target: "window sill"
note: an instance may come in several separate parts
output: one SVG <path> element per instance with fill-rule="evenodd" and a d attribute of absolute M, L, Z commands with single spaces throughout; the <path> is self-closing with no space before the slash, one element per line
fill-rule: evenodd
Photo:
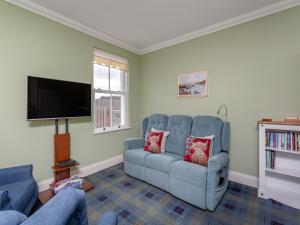
<path fill-rule="evenodd" d="M 100 134 L 113 132 L 127 130 L 132 128 L 129 126 L 123 126 L 125 127 L 115 128 L 106 128 L 106 130 L 99 129 L 94 131 L 93 134 L 95 135 Z"/>

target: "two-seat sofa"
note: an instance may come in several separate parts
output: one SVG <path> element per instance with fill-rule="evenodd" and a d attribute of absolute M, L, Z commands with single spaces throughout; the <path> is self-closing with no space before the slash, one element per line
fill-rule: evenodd
<path fill-rule="evenodd" d="M 124 170 L 126 174 L 146 182 L 160 188 L 189 203 L 203 209 L 214 210 L 226 191 L 228 184 L 228 176 L 229 156 L 228 154 L 229 146 L 230 124 L 217 117 L 209 116 L 197 116 L 193 117 L 185 115 L 173 115 L 169 116 L 162 114 L 153 114 L 143 120 L 142 128 L 143 138 L 134 138 L 125 140 L 124 163 Z M 208 166 L 204 166 L 182 160 L 184 159 L 186 140 L 188 136 L 202 137 L 210 135 L 214 135 L 213 147 L 209 161 Z M 143 150 L 144 143 L 146 132 L 151 130 L 153 128 L 170 132 L 165 145 L 165 152 L 161 154 L 154 154 Z"/>

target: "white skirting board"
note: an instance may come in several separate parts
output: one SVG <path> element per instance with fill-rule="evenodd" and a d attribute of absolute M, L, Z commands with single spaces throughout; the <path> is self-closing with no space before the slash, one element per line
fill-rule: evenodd
<path fill-rule="evenodd" d="M 123 154 L 122 154 L 115 157 L 102 161 L 86 166 L 72 172 L 72 175 L 78 175 L 82 177 L 88 176 L 92 174 L 100 171 L 123 162 Z M 230 170 L 229 173 L 229 180 L 239 183 L 243 184 L 257 188 L 258 186 L 258 179 L 257 177 Z M 53 178 L 49 178 L 49 179 L 42 181 L 38 183 L 39 189 L 40 192 L 45 190 L 49 188 L 49 185 L 53 182 Z"/>
<path fill-rule="evenodd" d="M 229 173 L 229 180 L 232 181 L 246 185 L 256 188 L 258 188 L 258 177 L 253 176 L 238 172 L 230 170 Z"/>
<path fill-rule="evenodd" d="M 121 154 L 112 158 L 95 163 L 78 169 L 71 172 L 72 175 L 78 175 L 82 177 L 84 177 L 88 176 L 97 172 L 113 166 L 123 162 L 123 154 Z M 54 180 L 54 178 L 50 178 L 46 180 L 44 180 L 38 183 L 39 189 L 40 192 L 45 190 L 49 188 L 49 186 Z"/>

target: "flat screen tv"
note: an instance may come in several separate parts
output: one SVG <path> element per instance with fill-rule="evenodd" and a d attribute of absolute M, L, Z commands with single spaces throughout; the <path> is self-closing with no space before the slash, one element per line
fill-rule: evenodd
<path fill-rule="evenodd" d="M 50 79 L 28 76 L 27 85 L 27 120 L 49 119 L 70 118 L 76 117 L 91 116 L 91 85 L 89 84 L 65 81 Z"/>

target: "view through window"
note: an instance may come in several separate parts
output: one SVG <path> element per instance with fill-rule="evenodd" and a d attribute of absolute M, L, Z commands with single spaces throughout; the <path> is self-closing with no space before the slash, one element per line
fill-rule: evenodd
<path fill-rule="evenodd" d="M 127 103 L 127 84 L 128 70 L 127 72 L 128 65 L 127 60 L 118 56 L 115 56 L 109 53 L 103 52 L 96 49 L 94 57 L 94 118 L 94 122 L 95 132 L 101 132 L 105 131 L 121 129 L 128 126 L 128 122 Z"/>

